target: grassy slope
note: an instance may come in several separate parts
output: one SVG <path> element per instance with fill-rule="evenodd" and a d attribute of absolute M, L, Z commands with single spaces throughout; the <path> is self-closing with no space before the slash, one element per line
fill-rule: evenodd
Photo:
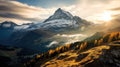
<path fill-rule="evenodd" d="M 104 63 L 105 62 L 100 63 L 100 57 L 104 57 L 102 56 L 105 50 L 108 52 L 114 47 L 115 50 L 117 48 L 115 47 L 120 48 L 120 44 L 116 44 L 112 43 L 113 44 L 110 43 L 108 43 L 105 45 L 98 46 L 82 52 L 79 52 L 75 50 L 68 51 L 60 54 L 58 56 L 51 60 L 46 62 L 47 63 L 42 64 L 41 67 L 77 67 L 81 66 L 86 67 L 90 67 L 90 65 L 93 67 L 100 67 L 96 65 L 100 65 L 103 66 L 100 64 L 104 64 L 102 65 L 106 67 L 108 66 L 111 67 L 109 65 Z M 112 45 L 109 45 L 110 44 Z M 119 57 L 120 59 L 120 56 Z"/>
<path fill-rule="evenodd" d="M 114 42 L 115 41 L 116 41 L 120 40 L 120 32 L 111 32 L 113 33 L 109 33 L 105 34 L 97 39 L 92 38 L 94 39 L 89 41 L 78 42 L 71 44 L 67 44 L 69 45 L 59 47 L 54 50 L 50 50 L 50 51 L 40 55 L 38 55 L 33 59 L 29 62 L 28 62 L 24 65 L 30 67 L 30 66 L 39 67 L 61 67 L 59 66 L 65 67 L 69 66 L 71 67 L 86 66 L 84 67 L 88 66 L 89 67 L 88 64 L 94 62 L 94 59 L 96 62 L 94 63 L 99 62 L 95 59 L 100 59 L 99 58 L 104 52 L 104 50 L 109 50 L 107 51 L 112 50 L 109 48 L 113 47 L 113 43 L 112 45 L 108 45 Z M 94 37 L 93 35 L 91 38 Z M 114 46 L 116 46 L 115 44 Z M 117 47 L 119 47 L 118 45 Z"/>

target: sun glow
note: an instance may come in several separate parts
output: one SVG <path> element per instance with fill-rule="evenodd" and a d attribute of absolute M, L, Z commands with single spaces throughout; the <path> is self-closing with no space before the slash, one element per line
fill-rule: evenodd
<path fill-rule="evenodd" d="M 109 11 L 105 11 L 100 13 L 87 18 L 89 21 L 92 21 L 97 24 L 101 24 L 102 23 L 111 21 L 112 19 L 113 12 Z"/>
<path fill-rule="evenodd" d="M 111 14 L 111 12 L 107 11 L 103 13 L 100 17 L 101 20 L 106 21 L 110 21 L 112 19 Z"/>

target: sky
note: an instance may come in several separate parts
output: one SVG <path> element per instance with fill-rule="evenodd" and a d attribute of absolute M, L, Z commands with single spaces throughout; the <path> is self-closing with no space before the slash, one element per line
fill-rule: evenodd
<path fill-rule="evenodd" d="M 91 21 L 95 23 L 101 23 L 102 21 L 106 22 L 114 18 L 115 17 L 120 17 L 120 0 L 0 0 L 0 22 L 7 21 L 12 21 L 18 24 L 21 24 L 31 22 L 40 22 L 42 20 L 46 19 L 55 12 L 58 8 L 62 8 L 62 9 L 67 11 L 71 13 L 71 14 L 75 16 L 75 15 L 80 17 L 89 21 Z"/>

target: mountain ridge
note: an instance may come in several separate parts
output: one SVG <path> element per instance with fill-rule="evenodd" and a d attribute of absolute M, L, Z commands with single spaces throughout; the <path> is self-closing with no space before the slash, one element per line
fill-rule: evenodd
<path fill-rule="evenodd" d="M 58 8 L 55 12 L 54 14 L 44 21 L 45 22 L 49 21 L 50 20 L 58 19 L 65 18 L 63 19 L 68 19 L 68 20 L 73 18 L 72 14 L 69 13 L 69 12 L 62 10 L 64 9 Z"/>

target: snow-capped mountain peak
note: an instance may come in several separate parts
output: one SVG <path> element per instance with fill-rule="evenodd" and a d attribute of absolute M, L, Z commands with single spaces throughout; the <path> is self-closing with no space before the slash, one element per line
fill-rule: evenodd
<path fill-rule="evenodd" d="M 53 15 L 52 15 L 47 19 L 45 21 L 41 23 L 36 24 L 29 27 L 35 29 L 36 28 L 41 29 L 39 28 L 43 29 L 55 31 L 58 30 L 56 31 L 67 29 L 71 29 L 72 28 L 73 29 L 84 26 L 89 25 L 88 22 L 77 16 L 73 16 L 70 12 L 66 11 L 62 10 L 64 9 L 58 8 Z"/>
<path fill-rule="evenodd" d="M 59 17 L 62 13 L 63 14 L 72 19 L 73 17 L 73 15 L 68 12 L 63 10 L 60 8 L 59 8 L 55 11 L 54 15 L 59 15 Z"/>
<path fill-rule="evenodd" d="M 73 19 L 73 15 L 68 12 L 63 10 L 64 9 L 58 8 L 53 15 L 48 18 L 48 19 L 43 22 L 46 22 L 51 20 L 60 19 L 64 19 L 69 20 Z"/>

